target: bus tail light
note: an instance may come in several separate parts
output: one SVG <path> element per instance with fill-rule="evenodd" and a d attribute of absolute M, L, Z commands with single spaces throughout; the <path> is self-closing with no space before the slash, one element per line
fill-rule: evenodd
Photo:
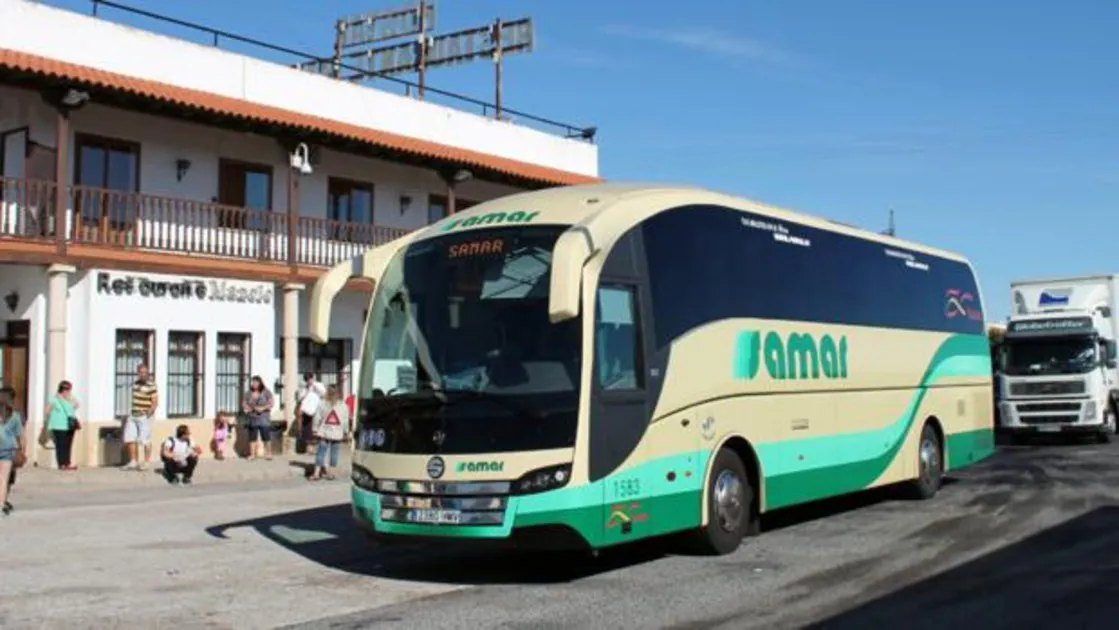
<path fill-rule="evenodd" d="M 524 475 L 515 482 L 512 489 L 512 493 L 521 495 L 542 492 L 561 488 L 570 481 L 572 464 L 563 464 L 534 470 Z"/>

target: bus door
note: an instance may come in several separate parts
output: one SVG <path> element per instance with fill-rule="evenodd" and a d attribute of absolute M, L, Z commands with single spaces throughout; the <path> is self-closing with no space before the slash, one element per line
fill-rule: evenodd
<path fill-rule="evenodd" d="M 603 542 L 608 544 L 659 532 L 670 515 L 658 515 L 659 508 L 674 509 L 657 499 L 674 494 L 672 485 L 683 486 L 695 472 L 675 454 L 691 452 L 696 433 L 691 417 L 672 417 L 656 424 L 650 422 L 663 375 L 652 351 L 652 336 L 646 322 L 650 321 L 648 291 L 640 283 L 602 278 L 595 307 L 594 346 L 591 417 L 591 480 L 603 479 Z"/>

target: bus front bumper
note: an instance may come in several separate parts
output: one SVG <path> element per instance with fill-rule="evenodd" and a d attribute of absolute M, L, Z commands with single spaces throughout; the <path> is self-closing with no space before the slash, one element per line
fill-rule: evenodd
<path fill-rule="evenodd" d="M 593 546 L 598 532 L 602 527 L 602 505 L 581 500 L 580 493 L 567 488 L 530 495 L 508 497 L 499 523 L 474 525 L 454 525 L 407 522 L 385 519 L 386 512 L 382 507 L 380 494 L 352 485 L 351 492 L 353 517 L 359 526 L 378 541 L 398 543 L 424 543 L 471 540 L 481 542 L 510 542 L 520 546 L 536 548 L 576 548 Z"/>

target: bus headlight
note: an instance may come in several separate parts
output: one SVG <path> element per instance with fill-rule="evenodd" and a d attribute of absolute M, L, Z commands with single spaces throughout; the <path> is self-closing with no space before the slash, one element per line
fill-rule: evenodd
<path fill-rule="evenodd" d="M 532 494 L 561 488 L 569 482 L 571 475 L 571 463 L 562 465 L 552 466 L 531 471 L 520 478 L 513 485 L 513 494 Z"/>
<path fill-rule="evenodd" d="M 357 464 L 352 464 L 351 480 L 356 486 L 364 490 L 371 491 L 376 491 L 376 480 L 372 473 L 367 469 Z"/>

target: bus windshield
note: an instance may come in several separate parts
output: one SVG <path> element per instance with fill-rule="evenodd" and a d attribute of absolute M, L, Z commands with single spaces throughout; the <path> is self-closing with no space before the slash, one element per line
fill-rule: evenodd
<path fill-rule="evenodd" d="M 451 234 L 414 243 L 399 252 L 389 263 L 378 286 L 368 324 L 359 385 L 361 433 L 358 446 L 362 449 L 398 453 L 458 453 L 548 449 L 574 445 L 579 389 L 581 339 L 579 318 L 553 324 L 548 317 L 548 298 L 552 247 L 564 227 L 510 227 Z"/>

